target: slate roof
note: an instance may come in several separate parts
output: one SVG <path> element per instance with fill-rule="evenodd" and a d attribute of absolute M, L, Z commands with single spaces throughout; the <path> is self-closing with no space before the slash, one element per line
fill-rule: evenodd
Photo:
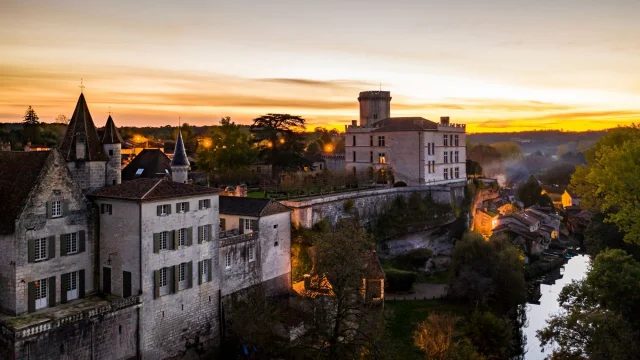
<path fill-rule="evenodd" d="M 132 200 L 155 200 L 169 198 L 174 198 L 198 195 L 210 195 L 219 193 L 218 189 L 201 186 L 179 183 L 166 178 L 141 178 L 125 182 L 121 184 L 107 187 L 90 195 L 90 197 L 99 198 L 110 198 Z"/>
<path fill-rule="evenodd" d="M 10 234 L 14 232 L 15 228 L 15 221 L 24 207 L 32 189 L 38 181 L 39 176 L 48 158 L 53 152 L 20 152 L 2 151 L 0 154 L 0 234 Z"/>
<path fill-rule="evenodd" d="M 109 115 L 103 132 L 102 143 L 105 144 L 122 144 L 123 140 L 120 135 L 115 125 L 111 115 Z"/>
<path fill-rule="evenodd" d="M 272 199 L 240 197 L 224 196 L 219 197 L 220 214 L 235 215 L 259 217 L 292 211 L 289 208 Z"/>
<path fill-rule="evenodd" d="M 188 159 L 186 153 L 182 136 L 180 130 L 179 132 L 174 151 L 173 159 L 171 161 L 171 166 L 189 166 L 190 164 Z"/>
<path fill-rule="evenodd" d="M 143 149 L 121 172 L 122 181 L 128 181 L 140 178 L 146 178 L 161 177 L 171 173 L 171 162 L 168 156 L 162 151 L 158 149 Z M 136 176 L 136 174 L 139 169 L 143 169 L 142 173 Z"/>
<path fill-rule="evenodd" d="M 379 121 L 374 124 L 376 128 L 373 132 L 383 132 L 406 131 L 423 131 L 438 130 L 438 123 L 426 119 L 421 117 L 391 117 Z"/>
<path fill-rule="evenodd" d="M 105 154 L 83 94 L 80 94 L 77 104 L 68 126 L 64 137 L 59 147 L 59 150 L 66 161 L 76 161 L 76 149 L 75 142 L 77 134 L 85 134 L 87 147 L 86 158 L 87 161 L 108 161 L 108 157 Z"/>

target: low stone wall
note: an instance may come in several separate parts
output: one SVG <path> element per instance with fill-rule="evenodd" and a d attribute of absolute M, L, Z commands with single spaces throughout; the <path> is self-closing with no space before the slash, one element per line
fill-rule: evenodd
<path fill-rule="evenodd" d="M 353 200 L 354 210 L 358 212 L 360 219 L 365 223 L 373 219 L 384 210 L 392 200 L 401 195 L 407 197 L 412 193 L 430 194 L 437 203 L 460 203 L 464 197 L 464 191 L 465 181 L 455 184 L 377 189 L 347 192 L 333 195 L 320 196 L 307 199 L 280 201 L 284 205 L 290 207 L 293 211 L 291 218 L 293 224 L 306 228 L 310 228 L 320 220 L 325 219 L 333 223 L 346 216 L 344 206 L 346 200 Z"/>

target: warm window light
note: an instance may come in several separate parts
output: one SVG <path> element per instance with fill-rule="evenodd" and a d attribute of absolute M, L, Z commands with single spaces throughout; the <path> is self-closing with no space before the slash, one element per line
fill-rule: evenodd
<path fill-rule="evenodd" d="M 282 138 L 278 141 L 282 144 L 284 144 L 285 143 L 285 139 L 283 138 Z"/>
<path fill-rule="evenodd" d="M 268 142 L 267 145 L 268 148 L 274 147 L 273 146 L 272 142 Z"/>

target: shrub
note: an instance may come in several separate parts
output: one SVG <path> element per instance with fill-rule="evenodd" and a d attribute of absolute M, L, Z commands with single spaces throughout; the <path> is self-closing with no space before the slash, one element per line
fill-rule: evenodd
<path fill-rule="evenodd" d="M 352 199 L 348 199 L 343 202 L 343 209 L 345 213 L 350 213 L 354 208 L 354 200 Z"/>
<path fill-rule="evenodd" d="M 388 284 L 388 289 L 391 291 L 409 291 L 416 279 L 417 275 L 415 272 L 410 271 L 406 271 L 393 268 L 385 268 L 386 277 Z"/>
<path fill-rule="evenodd" d="M 403 255 L 400 255 L 392 259 L 392 263 L 394 267 L 400 269 L 409 271 L 412 270 L 416 270 L 424 266 L 426 262 L 433 254 L 431 250 L 427 249 L 415 249 Z"/>

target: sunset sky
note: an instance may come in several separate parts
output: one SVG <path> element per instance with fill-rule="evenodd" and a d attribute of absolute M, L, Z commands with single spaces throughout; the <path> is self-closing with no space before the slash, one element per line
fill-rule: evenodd
<path fill-rule="evenodd" d="M 80 78 L 84 78 L 85 95 L 97 126 L 104 126 L 110 106 L 117 126 L 156 126 L 176 123 L 179 116 L 191 125 L 217 124 L 220 117 L 231 116 L 236 122 L 250 123 L 251 119 L 268 112 L 285 112 L 304 116 L 312 127 L 322 125 L 344 129 L 343 125 L 358 117 L 358 92 L 381 88 L 392 92 L 392 116 L 420 116 L 434 120 L 447 115 L 455 122 L 467 123 L 469 132 L 532 130 L 536 129 L 593 130 L 640 122 L 640 1 L 636 0 L 394 0 L 273 0 L 269 1 L 167 0 L 54 1 L 4 0 L 0 6 L 0 122 L 18 122 L 31 104 L 44 122 L 52 122 L 59 113 L 70 117 L 79 93 Z"/>

